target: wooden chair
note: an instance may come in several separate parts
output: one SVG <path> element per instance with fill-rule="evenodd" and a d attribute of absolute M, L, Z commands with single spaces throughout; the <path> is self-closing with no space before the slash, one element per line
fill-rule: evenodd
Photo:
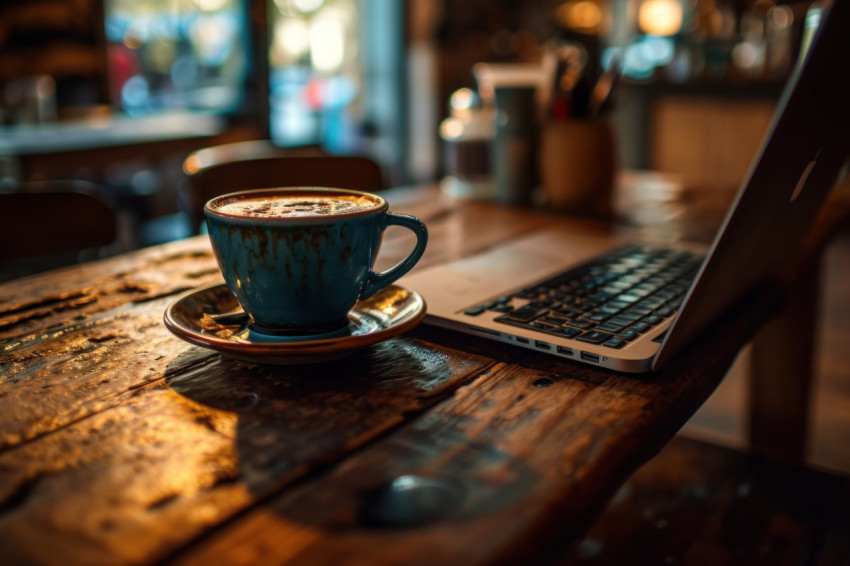
<path fill-rule="evenodd" d="M 287 149 L 276 147 L 266 140 L 239 142 L 204 149 L 193 152 L 184 160 L 183 169 L 186 177 L 178 192 L 179 207 L 187 215 L 192 233 L 198 233 L 203 217 L 203 205 L 215 196 L 241 190 L 290 186 L 313 186 L 336 187 L 374 192 L 382 189 L 384 185 L 381 169 L 374 161 L 363 157 L 329 155 L 316 148 Z"/>
<path fill-rule="evenodd" d="M 23 275 L 75 262 L 79 253 L 87 249 L 103 247 L 114 242 L 117 234 L 117 221 L 112 207 L 96 194 L 87 183 L 65 182 L 52 182 L 39 185 L 13 187 L 10 191 L 0 193 L 0 264 L 5 278 Z"/>

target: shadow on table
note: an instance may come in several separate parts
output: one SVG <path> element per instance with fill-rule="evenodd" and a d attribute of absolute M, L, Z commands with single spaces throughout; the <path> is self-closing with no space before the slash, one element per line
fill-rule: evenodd
<path fill-rule="evenodd" d="M 235 449 L 241 474 L 233 480 L 244 484 L 259 500 L 290 490 L 271 505 L 278 514 L 301 524 L 331 524 L 338 529 L 372 527 L 404 528 L 424 525 L 450 516 L 459 521 L 483 515 L 514 501 L 534 485 L 535 477 L 527 465 L 491 445 L 470 437 L 470 417 L 438 409 L 411 421 L 410 416 L 423 413 L 448 396 L 460 384 L 476 376 L 491 363 L 486 359 L 461 358 L 449 351 L 408 338 L 397 338 L 373 346 L 342 359 L 304 366 L 269 366 L 237 361 L 195 347 L 189 348 L 169 366 L 165 382 L 176 392 L 205 406 L 238 414 Z M 340 475 L 339 481 L 310 483 L 291 489 L 293 483 L 305 477 L 320 479 L 326 474 Z M 496 468 L 508 472 L 502 476 L 486 478 Z M 405 425 L 403 431 L 388 437 L 385 433 Z M 315 506 L 317 497 L 327 504 Z"/>

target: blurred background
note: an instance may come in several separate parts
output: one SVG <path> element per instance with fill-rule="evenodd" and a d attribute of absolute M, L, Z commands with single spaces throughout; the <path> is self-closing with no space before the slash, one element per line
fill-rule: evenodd
<path fill-rule="evenodd" d="M 379 164 L 388 187 L 443 181 L 458 173 L 458 141 L 488 137 L 492 123 L 474 128 L 486 96 L 479 64 L 541 66 L 547 55 L 567 47 L 582 60 L 583 76 L 596 85 L 613 72 L 618 84 L 604 111 L 613 131 L 617 169 L 658 173 L 657 198 L 646 213 L 668 219 L 666 187 L 696 187 L 727 195 L 738 187 L 769 126 L 775 106 L 818 14 L 818 2 L 783 0 L 27 0 L 0 0 L 0 193 L 10 187 L 71 179 L 94 186 L 117 213 L 116 242 L 98 252 L 102 256 L 184 237 L 193 232 L 177 202 L 185 158 L 194 150 L 231 142 L 268 139 L 281 148 L 318 148 L 327 153 L 369 156 Z M 845 234 L 827 254 L 818 371 L 807 464 L 850 474 L 850 398 L 848 390 L 850 296 L 847 292 L 850 240 Z M 711 400 L 686 426 L 686 433 L 733 447 L 745 447 L 746 384 L 740 362 Z"/>
<path fill-rule="evenodd" d="M 437 180 L 446 175 L 447 159 L 439 124 L 450 115 L 449 100 L 458 89 L 479 87 L 473 69 L 477 63 L 539 63 L 549 45 L 580 45 L 586 56 L 585 71 L 592 79 L 614 66 L 623 73 L 610 115 L 616 134 L 618 166 L 674 173 L 688 185 L 726 189 L 738 185 L 769 123 L 776 100 L 799 52 L 809 3 L 760 0 L 33 0 L 0 4 L 0 181 L 7 183 L 73 178 L 96 183 L 122 215 L 119 241 L 125 248 L 156 243 L 186 235 L 175 198 L 182 160 L 192 149 L 232 141 L 269 138 L 280 147 L 318 146 L 331 153 L 366 155 L 379 162 L 389 186 Z"/>

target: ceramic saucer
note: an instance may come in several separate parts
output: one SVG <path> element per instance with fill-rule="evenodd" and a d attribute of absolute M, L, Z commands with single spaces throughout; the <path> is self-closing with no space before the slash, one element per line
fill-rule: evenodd
<path fill-rule="evenodd" d="M 178 337 L 192 344 L 218 351 L 227 356 L 246 361 L 269 364 L 306 364 L 343 357 L 363 348 L 407 331 L 419 324 L 426 314 L 425 302 L 418 293 L 397 285 L 391 285 L 367 300 L 358 302 L 349 314 L 349 325 L 341 334 L 330 337 L 290 337 L 284 342 L 258 340 L 248 328 L 247 317 L 231 314 L 241 310 L 236 300 L 225 284 L 213 284 L 193 291 L 179 298 L 166 309 L 163 319 L 167 328 Z"/>

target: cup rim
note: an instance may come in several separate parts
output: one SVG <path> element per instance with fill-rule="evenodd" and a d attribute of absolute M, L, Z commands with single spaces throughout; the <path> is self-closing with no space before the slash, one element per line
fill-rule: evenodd
<path fill-rule="evenodd" d="M 284 186 L 280 187 L 250 189 L 223 194 L 212 198 L 204 206 L 205 215 L 238 222 L 258 223 L 313 224 L 319 223 L 323 224 L 353 219 L 384 212 L 388 209 L 388 203 L 382 196 L 369 192 L 336 187 L 308 186 Z M 362 196 L 377 201 L 376 207 L 365 210 L 341 213 L 325 216 L 302 216 L 290 218 L 267 216 L 257 216 L 251 217 L 235 214 L 230 214 L 213 209 L 211 205 L 215 202 L 233 198 L 259 196 L 266 194 L 291 193 L 297 192 L 306 193 L 315 195 L 332 194 L 340 194 Z"/>

